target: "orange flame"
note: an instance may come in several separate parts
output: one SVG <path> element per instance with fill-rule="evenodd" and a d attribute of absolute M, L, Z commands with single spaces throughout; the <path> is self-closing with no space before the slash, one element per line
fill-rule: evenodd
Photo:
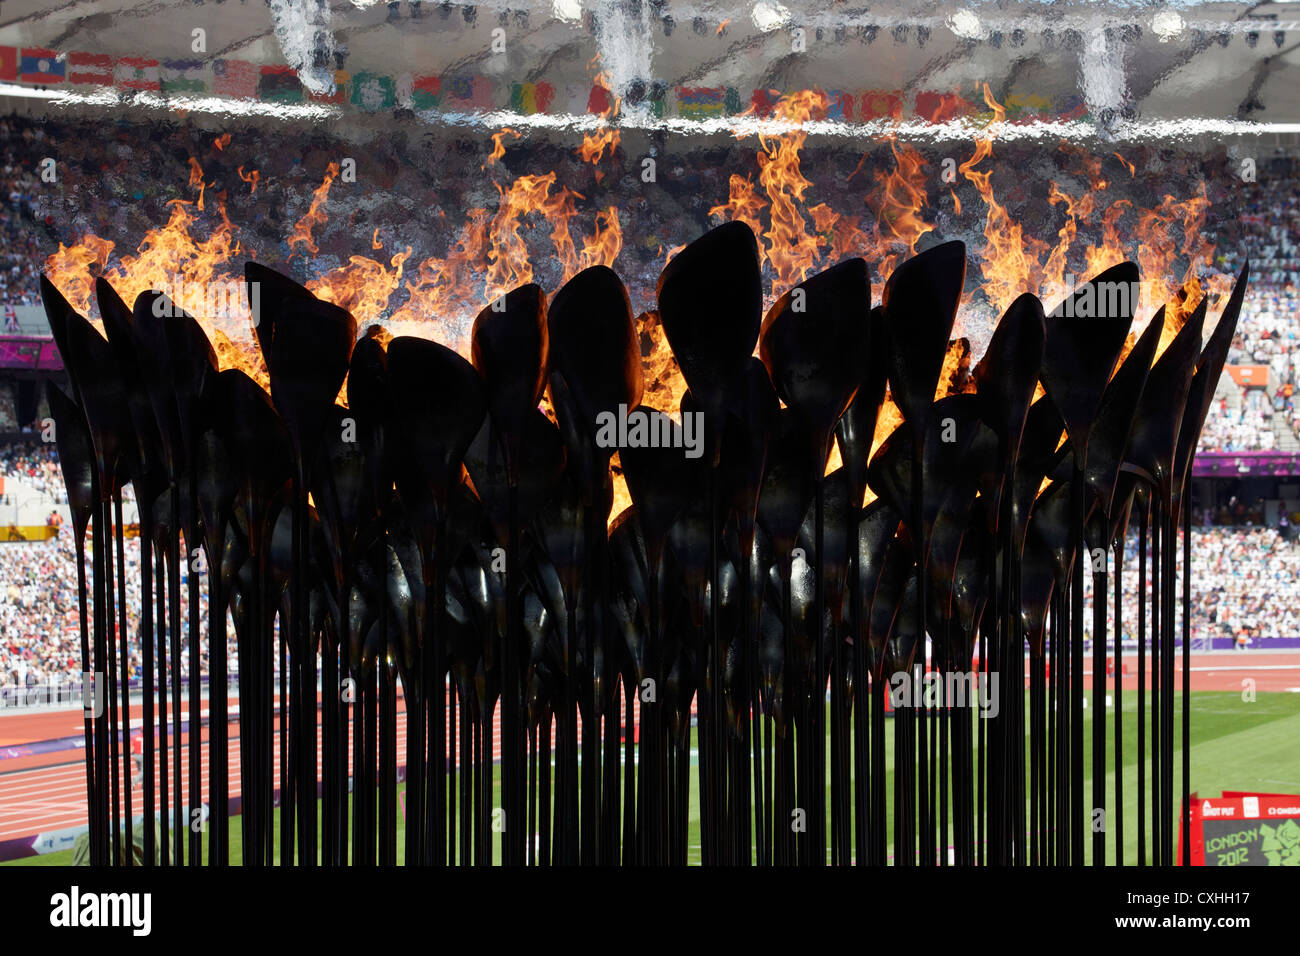
<path fill-rule="evenodd" d="M 400 285 L 404 263 L 413 250 L 408 246 L 404 252 L 396 254 L 390 260 L 391 269 L 370 258 L 354 255 L 350 257 L 348 263 L 331 270 L 318 278 L 306 283 L 306 287 L 318 297 L 346 309 L 356 317 L 359 324 L 378 320 L 387 307 L 390 296 Z"/>
<path fill-rule="evenodd" d="M 768 241 L 765 249 L 766 259 L 774 270 L 776 288 L 786 288 L 802 281 L 816 266 L 820 257 L 817 238 L 808 232 L 801 208 L 805 192 L 812 184 L 801 173 L 799 155 L 808 135 L 801 128 L 776 137 L 760 136 L 761 149 L 758 154 L 759 180 L 769 198 L 770 227 L 763 235 Z M 806 90 L 780 98 L 775 111 L 777 118 L 802 125 L 815 116 L 824 116 L 828 99 L 825 93 L 815 90 Z"/>
<path fill-rule="evenodd" d="M 766 201 L 759 197 L 751 180 L 736 174 L 732 174 L 729 181 L 729 199 L 727 203 L 712 207 L 709 211 L 709 216 L 720 216 L 728 220 L 738 220 L 746 223 L 757 236 L 762 233 L 762 227 L 759 215 L 767 206 Z M 670 253 L 669 258 L 685 246 L 676 246 Z"/>
<path fill-rule="evenodd" d="M 492 165 L 505 154 L 504 138 L 507 134 L 519 139 L 520 134 L 516 130 L 506 127 L 492 135 L 493 149 L 486 161 L 481 167 L 481 169 L 486 169 L 486 167 Z"/>
<path fill-rule="evenodd" d="M 337 163 L 331 161 L 322 184 L 314 191 L 308 211 L 294 227 L 286 242 L 291 250 L 300 245 L 313 256 L 320 250 L 312 237 L 312 231 L 316 226 L 324 224 L 328 218 L 324 207 L 333 181 L 340 171 Z"/>
<path fill-rule="evenodd" d="M 922 236 L 934 229 L 933 225 L 924 221 L 918 214 L 927 204 L 923 173 L 924 160 L 916 149 L 896 142 L 891 135 L 889 143 L 896 167 L 890 172 L 875 171 L 876 188 L 867 200 L 868 207 L 876 209 L 876 219 L 871 244 L 871 258 L 877 263 L 878 275 L 884 280 L 901 260 L 915 254 L 917 245 Z"/>
<path fill-rule="evenodd" d="M 243 172 L 243 165 L 237 168 L 237 173 L 242 180 L 250 184 L 250 196 L 255 195 L 260 176 L 259 170 L 254 169 L 247 174 Z"/>
<path fill-rule="evenodd" d="M 620 142 L 620 132 L 615 129 L 604 129 L 588 134 L 584 134 L 582 144 L 575 152 L 582 161 L 595 165 L 600 162 L 607 148 L 611 159 Z"/>

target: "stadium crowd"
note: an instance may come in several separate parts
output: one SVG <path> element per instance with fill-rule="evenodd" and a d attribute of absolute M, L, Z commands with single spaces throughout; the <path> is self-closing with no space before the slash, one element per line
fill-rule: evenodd
<path fill-rule="evenodd" d="M 1293 532 L 1295 526 L 1267 527 L 1257 523 L 1239 525 L 1202 525 L 1193 527 L 1191 582 L 1192 636 L 1194 644 L 1224 637 L 1256 647 L 1263 638 L 1300 636 L 1300 541 Z M 1124 640 L 1133 647 L 1138 634 L 1136 597 L 1139 577 L 1139 555 L 1136 535 L 1130 531 L 1125 551 L 1123 573 L 1126 602 L 1124 610 Z M 1107 633 L 1113 641 L 1115 625 L 1112 589 L 1107 611 Z M 1084 619 L 1085 636 L 1092 638 L 1092 616 L 1089 610 Z M 1152 570 L 1152 553 L 1148 545 L 1147 562 L 1148 587 Z M 1085 590 L 1091 603 L 1091 575 L 1085 575 Z"/>
<path fill-rule="evenodd" d="M 32 442 L 17 442 L 0 446 L 0 477 L 23 484 L 40 494 L 50 497 L 55 504 L 64 504 L 67 500 L 66 487 L 58 464 L 56 448 L 52 443 Z"/>
<path fill-rule="evenodd" d="M 79 682 L 82 671 L 75 546 L 67 532 L 42 542 L 0 544 L 0 688 L 31 686 L 56 681 L 60 683 Z M 138 538 L 125 538 L 128 658 L 132 679 L 140 676 L 142 657 L 139 637 L 140 575 Z M 201 600 L 200 625 L 202 657 L 199 665 L 202 673 L 207 674 L 207 599 L 205 590 Z M 181 675 L 189 674 L 188 641 L 182 640 Z M 86 578 L 91 581 L 92 554 L 87 537 Z M 235 661 L 235 635 L 230 627 L 228 653 Z M 182 601 L 182 628 L 186 628 L 187 599 Z M 182 593 L 187 594 L 186 574 L 182 573 Z"/>
<path fill-rule="evenodd" d="M 39 305 L 39 266 L 44 254 L 43 243 L 32 227 L 35 217 L 32 202 L 38 181 L 34 171 L 32 148 L 36 133 L 28 122 L 0 118 L 0 305 Z"/>

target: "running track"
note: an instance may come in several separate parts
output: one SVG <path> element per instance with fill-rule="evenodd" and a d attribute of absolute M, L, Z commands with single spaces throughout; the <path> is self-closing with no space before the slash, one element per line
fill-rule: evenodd
<path fill-rule="evenodd" d="M 86 796 L 84 754 L 80 746 L 52 753 L 0 759 L 0 842 L 86 824 Z M 1194 655 L 1192 659 L 1193 690 L 1241 690 L 1244 678 L 1254 679 L 1257 692 L 1300 690 L 1300 654 L 1246 651 Z M 25 745 L 44 740 L 82 735 L 83 727 L 80 709 L 0 716 L 0 754 L 21 752 Z M 239 726 L 236 718 L 230 723 L 229 765 L 231 797 L 240 792 Z M 209 803 L 207 726 L 201 728 L 202 801 Z M 405 765 L 406 715 L 400 707 L 397 715 L 398 767 Z M 1124 689 L 1137 688 L 1137 654 L 1125 653 Z M 182 804 L 188 796 L 188 734 L 182 733 Z M 279 788 L 279 729 L 274 737 L 273 786 Z M 142 788 L 132 785 L 133 811 L 141 813 Z M 138 732 L 142 720 L 139 704 L 132 707 L 132 729 Z M 499 707 L 494 735 L 494 756 L 500 756 Z M 317 766 L 321 766 L 319 721 L 317 729 Z M 169 725 L 169 766 L 174 738 Z M 233 714 L 237 709 L 237 699 L 231 698 L 229 706 Z M 176 794 L 172 791 L 170 812 L 174 814 Z M 161 808 L 159 792 L 154 809 Z M 1107 676 L 1108 686 L 1113 686 L 1113 677 Z M 1181 688 L 1181 673 L 1175 686 Z M 1090 670 L 1086 685 L 1091 688 Z M 1181 672 L 1181 655 L 1177 663 Z"/>

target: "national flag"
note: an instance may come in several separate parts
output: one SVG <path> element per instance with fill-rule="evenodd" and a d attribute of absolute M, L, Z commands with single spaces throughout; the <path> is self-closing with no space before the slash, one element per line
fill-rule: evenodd
<path fill-rule="evenodd" d="M 341 104 L 346 100 L 348 90 L 351 80 L 351 75 L 348 71 L 338 70 L 334 74 L 334 92 L 327 94 L 308 91 L 307 97 L 310 102 L 320 104 Z"/>
<path fill-rule="evenodd" d="M 367 72 L 359 72 L 352 77 L 350 102 L 364 112 L 375 112 L 385 109 L 390 109 L 396 104 L 396 91 L 394 79 L 390 76 Z"/>
<path fill-rule="evenodd" d="M 857 111 L 859 120 L 864 121 L 889 118 L 896 119 L 901 116 L 902 108 L 902 99 L 900 93 L 896 91 L 869 90 L 860 93 L 857 99 Z"/>
<path fill-rule="evenodd" d="M 157 91 L 161 91 L 159 64 L 157 60 L 139 57 L 121 57 L 114 66 L 114 84 L 125 89 Z"/>
<path fill-rule="evenodd" d="M 191 94 L 202 94 L 208 92 L 205 63 L 199 60 L 164 60 L 160 67 L 160 85 L 163 92 L 170 95 Z"/>
<path fill-rule="evenodd" d="M 4 307 L 4 327 L 6 332 L 16 332 L 21 331 L 18 321 L 16 310 L 11 304 Z"/>
<path fill-rule="evenodd" d="M 216 59 L 213 64 L 213 77 L 212 92 L 222 96 L 251 99 L 256 97 L 258 81 L 260 77 L 258 65 L 249 62 L 231 59 Z"/>
<path fill-rule="evenodd" d="M 1068 121 L 1085 119 L 1090 112 L 1085 98 L 1077 93 L 1072 93 L 1057 101 L 1056 105 L 1057 117 L 1059 121 Z"/>
<path fill-rule="evenodd" d="M 74 84 L 109 86 L 113 85 L 113 59 L 110 55 L 79 52 L 69 52 L 67 60 L 67 79 Z"/>
<path fill-rule="evenodd" d="M 844 122 L 852 122 L 854 117 L 854 98 L 852 94 L 841 90 L 832 90 L 827 92 L 826 119 Z"/>
<path fill-rule="evenodd" d="M 459 75 L 451 78 L 444 83 L 444 91 L 447 98 L 449 107 L 458 109 L 473 108 L 488 110 L 495 108 L 493 84 L 489 77 L 481 75 L 473 76 Z"/>
<path fill-rule="evenodd" d="M 1008 96 L 1005 104 L 1007 121 L 1031 122 L 1038 117 L 1046 115 L 1051 106 L 1051 102 L 1045 97 L 1038 94 L 1027 94 L 1015 93 Z"/>
<path fill-rule="evenodd" d="M 21 82 L 48 85 L 62 83 L 66 78 L 66 64 L 58 60 L 56 51 L 40 48 L 24 48 L 22 51 L 19 76 Z"/>
<path fill-rule="evenodd" d="M 766 118 L 770 116 L 781 96 L 778 91 L 769 89 L 758 89 L 753 91 L 751 98 L 751 106 L 756 116 L 760 118 Z"/>
<path fill-rule="evenodd" d="M 587 102 L 586 111 L 591 114 L 598 115 L 607 115 L 612 108 L 613 98 L 608 88 L 600 84 L 595 84 L 591 89 Z"/>
<path fill-rule="evenodd" d="M 932 91 L 922 91 L 917 93 L 915 103 L 915 112 L 918 117 L 930 123 L 944 123 L 968 115 L 974 111 L 975 106 L 958 94 Z"/>
<path fill-rule="evenodd" d="M 433 76 L 415 77 L 412 86 L 412 104 L 414 109 L 419 110 L 437 109 L 441 102 L 441 81 L 439 77 Z"/>
<path fill-rule="evenodd" d="M 512 86 L 511 99 L 511 108 L 516 112 L 528 115 L 547 112 L 554 96 L 554 89 L 547 81 L 537 83 L 517 83 Z"/>
<path fill-rule="evenodd" d="M 291 103 L 302 102 L 303 92 L 295 70 L 288 66 L 262 66 L 258 89 L 259 98 L 264 101 Z"/>
<path fill-rule="evenodd" d="M 696 120 L 720 117 L 724 115 L 726 96 L 725 88 L 707 88 L 677 87 L 675 92 L 678 105 L 678 115 L 682 118 Z"/>
<path fill-rule="evenodd" d="M 12 82 L 17 80 L 18 62 L 18 52 L 17 48 L 4 46 L 0 46 L 0 81 L 8 81 Z"/>

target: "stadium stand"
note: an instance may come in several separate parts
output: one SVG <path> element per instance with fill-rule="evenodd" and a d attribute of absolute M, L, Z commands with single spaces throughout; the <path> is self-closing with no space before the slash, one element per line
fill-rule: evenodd
<path fill-rule="evenodd" d="M 0 306 L 39 305 L 38 281 L 45 253 L 89 229 L 102 236 L 138 236 L 167 219 L 169 203 L 190 174 L 189 157 L 202 155 L 205 180 L 232 182 L 243 161 L 232 146 L 214 152 L 210 134 L 183 124 L 156 127 L 148 148 L 140 148 L 139 127 L 97 123 L 95 136 L 84 135 L 84 122 L 43 117 L 39 122 L 14 116 L 0 121 Z M 1249 256 L 1255 273 L 1228 364 L 1267 366 L 1268 386 L 1241 387 L 1225 375 L 1202 436 L 1200 451 L 1300 450 L 1300 317 L 1300 161 L 1278 158 L 1261 164 L 1258 183 L 1245 183 L 1206 160 L 1202 170 L 1215 208 L 1244 210 L 1240 218 L 1215 224 L 1216 269 L 1230 274 Z M 1265 526 L 1262 508 L 1241 505 L 1204 517 L 1193 537 L 1194 638 L 1246 638 L 1259 642 L 1300 635 L 1300 544 L 1293 533 L 1299 514 L 1287 528 Z M 0 545 L 0 688 L 79 676 L 75 555 L 67 531 L 47 541 Z M 331 196 L 332 218 L 350 226 L 319 234 L 317 264 L 329 268 L 356 252 L 355 231 L 369 232 L 375 224 L 409 221 L 413 234 L 445 232 L 447 217 L 467 204 L 460 184 L 484 181 L 481 144 L 422 157 L 416 141 L 400 137 L 367 147 L 378 179 L 362 203 L 341 192 Z M 261 176 L 254 201 L 230 195 L 231 216 L 273 255 L 289 258 L 284 239 L 305 210 L 302 198 L 337 152 L 325 135 L 292 135 L 292 148 L 283 148 L 274 130 L 258 132 L 256 154 Z M 620 253 L 628 275 L 656 276 L 668 237 L 712 224 L 708 210 L 727 196 L 731 166 L 725 161 L 673 167 L 667 157 L 662 202 L 648 205 L 634 188 L 627 189 L 627 211 L 640 222 L 642 235 Z M 0 476 L 48 497 L 51 509 L 66 499 L 53 448 L 31 440 L 0 446 Z M 47 142 L 59 142 L 63 174 L 78 192 L 75 207 L 44 192 L 31 169 Z M 536 168 L 559 170 L 558 182 L 580 189 L 593 173 L 569 151 L 539 145 Z M 808 149 L 803 170 L 810 180 L 847 182 L 858 157 Z M 21 428 L 14 384 L 0 380 L 0 433 Z M 138 550 L 128 540 L 127 589 L 138 590 Z M 1152 166 L 1153 153 L 1136 146 L 1127 155 L 1139 172 Z M 139 667 L 138 621 L 130 619 L 132 667 Z M 1080 243 L 1096 239 L 1097 223 L 1080 223 Z M 652 302 L 653 284 L 632 290 L 634 302 Z M 1136 546 L 1132 546 L 1123 572 L 1136 580 Z M 1128 609 L 1124 634 L 1135 635 L 1133 609 Z M 489 204 L 497 198 L 485 192 L 470 201 Z M 0 334 L 33 331 L 0 327 Z"/>

